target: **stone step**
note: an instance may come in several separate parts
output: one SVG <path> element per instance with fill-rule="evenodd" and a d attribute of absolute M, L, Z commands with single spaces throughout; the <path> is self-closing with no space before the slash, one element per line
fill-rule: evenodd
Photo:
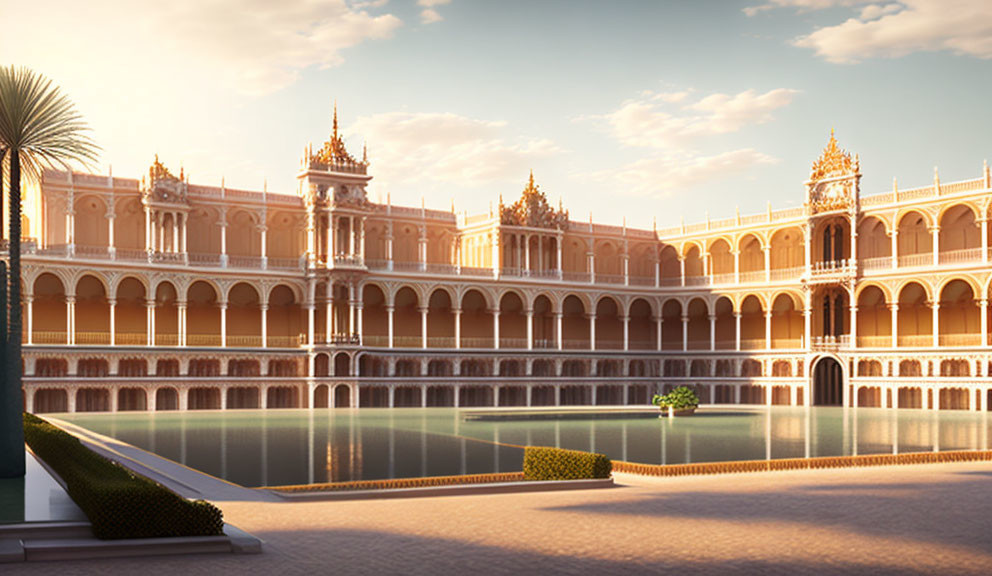
<path fill-rule="evenodd" d="M 207 536 L 201 537 L 157 538 L 114 540 L 78 539 L 69 538 L 61 539 L 32 539 L 23 541 L 24 559 L 30 561 L 75 560 L 84 559 L 160 555 L 182 555 L 200 553 L 232 553 L 232 545 L 229 536 Z"/>

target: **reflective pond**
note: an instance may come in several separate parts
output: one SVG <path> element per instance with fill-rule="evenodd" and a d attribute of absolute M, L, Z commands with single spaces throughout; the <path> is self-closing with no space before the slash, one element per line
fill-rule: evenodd
<path fill-rule="evenodd" d="M 273 486 L 321 482 L 518 471 L 522 469 L 522 445 L 554 446 L 603 453 L 616 460 L 656 464 L 935 451 L 987 449 L 989 444 L 989 417 L 987 413 L 954 411 L 735 406 L 700 409 L 695 416 L 671 419 L 631 418 L 580 420 L 465 421 L 465 411 L 448 408 L 406 409 L 342 409 L 192 412 L 61 414 L 55 416 L 243 486 Z"/>

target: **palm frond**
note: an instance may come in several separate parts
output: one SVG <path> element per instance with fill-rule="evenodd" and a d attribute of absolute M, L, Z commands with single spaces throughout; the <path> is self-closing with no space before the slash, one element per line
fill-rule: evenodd
<path fill-rule="evenodd" d="M 70 99 L 47 78 L 27 68 L 0 67 L 0 147 L 19 154 L 23 176 L 32 180 L 38 180 L 45 168 L 71 169 L 71 164 L 76 161 L 84 166 L 91 166 L 96 162 L 100 148 L 89 135 L 90 129 Z"/>

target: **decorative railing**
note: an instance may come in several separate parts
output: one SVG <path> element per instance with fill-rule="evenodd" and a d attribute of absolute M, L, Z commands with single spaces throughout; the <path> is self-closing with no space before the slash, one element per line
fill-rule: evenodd
<path fill-rule="evenodd" d="M 138 345 L 142 346 L 147 344 L 147 334 L 143 332 L 138 333 L 130 332 L 118 332 L 115 333 L 114 340 L 115 345 L 124 345 L 131 346 Z"/>
<path fill-rule="evenodd" d="M 983 338 L 981 333 L 959 333 L 955 334 L 939 334 L 939 346 L 954 347 L 981 346 Z"/>
<path fill-rule="evenodd" d="M 939 253 L 939 262 L 941 265 L 948 264 L 958 264 L 976 262 L 980 262 L 983 257 L 983 252 L 987 249 L 982 247 L 964 249 L 949 251 L 943 251 Z"/>
<path fill-rule="evenodd" d="M 299 334 L 295 336 L 289 336 L 267 335 L 267 347 L 294 348 L 306 345 L 306 334 Z M 259 336 L 259 342 L 262 340 Z"/>
<path fill-rule="evenodd" d="M 831 350 L 845 349 L 850 347 L 850 335 L 842 335 L 838 336 L 815 336 L 812 338 L 811 347 L 814 350 L 830 351 Z"/>
<path fill-rule="evenodd" d="M 876 335 L 870 336 L 857 336 L 857 346 L 860 348 L 886 348 L 892 346 L 892 337 L 889 335 L 884 335 L 880 336 Z"/>
<path fill-rule="evenodd" d="M 67 332 L 63 331 L 42 331 L 34 330 L 32 333 L 32 340 L 34 344 L 59 344 L 64 345 L 68 343 Z"/>
<path fill-rule="evenodd" d="M 220 335 L 216 336 L 216 344 L 212 340 L 208 341 L 206 340 L 214 337 L 210 335 L 195 335 L 189 334 L 187 337 L 187 344 L 194 346 L 220 346 Z M 156 346 L 178 346 L 179 342 L 179 335 L 174 333 L 155 333 L 154 340 Z"/>
<path fill-rule="evenodd" d="M 805 270 L 804 266 L 797 267 L 777 269 L 770 270 L 770 275 L 771 281 L 776 282 L 780 281 L 797 279 L 801 277 Z"/>
<path fill-rule="evenodd" d="M 931 333 L 927 335 L 914 335 L 898 336 L 898 343 L 899 347 L 931 347 L 933 343 L 933 337 Z"/>
<path fill-rule="evenodd" d="M 341 266 L 348 267 L 363 267 L 363 257 L 360 255 L 336 254 L 334 257 L 334 265 L 337 267 Z"/>
<path fill-rule="evenodd" d="M 898 258 L 898 266 L 901 268 L 906 268 L 928 266 L 926 267 L 933 266 L 933 258 L 932 253 L 926 253 L 900 255 Z"/>
<path fill-rule="evenodd" d="M 740 350 L 759 350 L 767 348 L 767 341 L 763 338 L 758 339 L 740 339 Z"/>
<path fill-rule="evenodd" d="M 218 334 L 188 334 L 186 339 L 188 346 L 220 347 L 221 343 L 221 336 Z M 158 342 L 158 335 L 156 338 L 156 342 Z"/>
<path fill-rule="evenodd" d="M 76 331 L 75 333 L 75 343 L 78 345 L 110 345 L 110 332 L 94 331 Z"/>

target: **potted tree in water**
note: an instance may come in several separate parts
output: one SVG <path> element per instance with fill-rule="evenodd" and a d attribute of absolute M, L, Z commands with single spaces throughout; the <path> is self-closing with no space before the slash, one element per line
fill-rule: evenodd
<path fill-rule="evenodd" d="M 661 411 L 666 411 L 669 417 L 675 416 L 692 415 L 699 404 L 699 399 L 695 392 L 692 388 L 685 386 L 679 386 L 667 394 L 663 395 L 653 395 L 652 404 L 657 405 Z"/>

